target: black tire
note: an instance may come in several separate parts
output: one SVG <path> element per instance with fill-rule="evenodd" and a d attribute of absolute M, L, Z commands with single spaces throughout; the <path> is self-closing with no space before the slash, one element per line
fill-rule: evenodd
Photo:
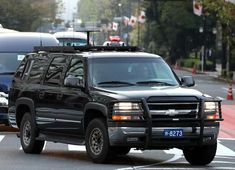
<path fill-rule="evenodd" d="M 113 149 L 115 153 L 115 154 L 120 155 L 127 155 L 130 151 L 131 148 L 129 147 L 113 147 Z"/>
<path fill-rule="evenodd" d="M 214 158 L 216 154 L 217 146 L 217 141 L 215 144 L 202 146 L 203 147 L 196 147 L 189 149 L 184 149 L 183 152 L 186 159 L 191 165 L 206 165 L 210 163 Z"/>
<path fill-rule="evenodd" d="M 91 160 L 95 163 L 106 163 L 112 159 L 113 158 L 112 151 L 111 147 L 110 147 L 107 129 L 105 121 L 102 119 L 93 119 L 88 125 L 88 126 L 86 130 L 85 143 L 86 141 L 86 149 L 87 153 Z"/>
<path fill-rule="evenodd" d="M 37 129 L 32 117 L 29 113 L 25 113 L 22 119 L 20 127 L 20 139 L 22 148 L 25 153 L 36 154 L 40 154 L 42 150 L 44 145 L 44 141 L 42 141 L 36 140 L 37 133 Z"/>

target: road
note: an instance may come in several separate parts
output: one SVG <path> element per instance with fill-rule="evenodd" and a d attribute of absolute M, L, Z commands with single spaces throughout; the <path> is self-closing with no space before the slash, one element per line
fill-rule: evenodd
<path fill-rule="evenodd" d="M 235 101 L 225 101 L 227 93 L 228 84 L 220 81 L 214 80 L 211 76 L 199 74 L 194 76 L 195 77 L 196 85 L 194 88 L 198 89 L 203 92 L 223 99 L 222 106 L 224 122 L 221 123 L 221 128 L 218 141 L 218 145 L 216 157 L 210 165 L 197 167 L 198 166 L 190 166 L 183 156 L 182 151 L 177 149 L 145 151 L 133 150 L 126 156 L 120 156 L 108 164 L 93 164 L 89 159 L 86 153 L 84 146 L 79 146 L 48 142 L 47 141 L 41 155 L 36 155 L 24 154 L 20 145 L 19 139 L 16 136 L 16 132 L 12 132 L 11 129 L 4 127 L 0 127 L 0 169 L 15 170 L 21 169 L 28 170 L 34 169 L 35 170 L 50 170 L 54 169 L 61 170 L 67 169 L 72 170 L 82 169 L 87 170 L 99 169 L 103 170 L 116 169 L 120 170 L 143 169 L 153 170 L 157 169 L 166 170 L 177 169 L 181 170 L 198 169 L 235 170 L 235 110 Z M 179 76 L 192 74 L 190 72 L 176 71 Z"/>

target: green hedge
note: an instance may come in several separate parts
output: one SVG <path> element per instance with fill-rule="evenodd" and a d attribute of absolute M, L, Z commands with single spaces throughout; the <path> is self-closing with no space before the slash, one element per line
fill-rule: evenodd
<path fill-rule="evenodd" d="M 200 59 L 190 58 L 186 58 L 188 59 L 182 59 L 179 61 L 182 68 L 183 67 L 192 68 L 194 65 L 195 63 L 198 70 L 199 69 L 201 68 L 201 63 Z M 215 69 L 213 67 L 213 62 L 207 60 L 206 63 L 205 68 L 203 69 L 207 70 L 211 70 Z"/>

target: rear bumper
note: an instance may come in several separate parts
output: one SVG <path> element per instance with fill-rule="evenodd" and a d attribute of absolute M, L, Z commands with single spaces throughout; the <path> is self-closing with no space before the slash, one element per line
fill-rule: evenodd
<path fill-rule="evenodd" d="M 137 147 L 145 149 L 161 149 L 172 148 L 176 147 L 179 148 L 190 147 L 198 145 L 205 145 L 215 143 L 217 139 L 219 130 L 219 126 L 207 126 L 209 127 L 204 127 L 203 134 L 204 135 L 200 135 L 200 127 L 193 127 L 195 128 L 189 127 L 153 127 L 151 132 L 152 134 L 150 138 L 148 138 L 148 128 L 142 127 L 109 127 L 108 130 L 109 138 L 111 147 L 112 146 L 126 146 Z M 182 137 L 165 137 L 164 134 L 164 129 L 174 129 L 178 128 L 183 129 L 184 133 Z"/>

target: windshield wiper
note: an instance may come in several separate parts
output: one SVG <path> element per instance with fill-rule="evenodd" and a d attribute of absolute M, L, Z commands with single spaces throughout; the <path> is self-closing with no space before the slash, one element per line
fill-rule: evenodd
<path fill-rule="evenodd" d="M 175 84 L 171 84 L 166 82 L 159 81 L 155 81 L 154 80 L 150 81 L 140 81 L 135 83 L 141 85 L 147 85 L 145 84 L 150 85 L 155 84 L 160 85 L 173 86 L 175 86 Z"/>
<path fill-rule="evenodd" d="M 99 82 L 98 85 L 112 84 L 116 84 L 114 85 L 118 84 L 123 85 L 128 85 L 132 86 L 136 84 L 134 84 L 129 82 L 121 81 L 106 81 L 102 82 Z"/>

